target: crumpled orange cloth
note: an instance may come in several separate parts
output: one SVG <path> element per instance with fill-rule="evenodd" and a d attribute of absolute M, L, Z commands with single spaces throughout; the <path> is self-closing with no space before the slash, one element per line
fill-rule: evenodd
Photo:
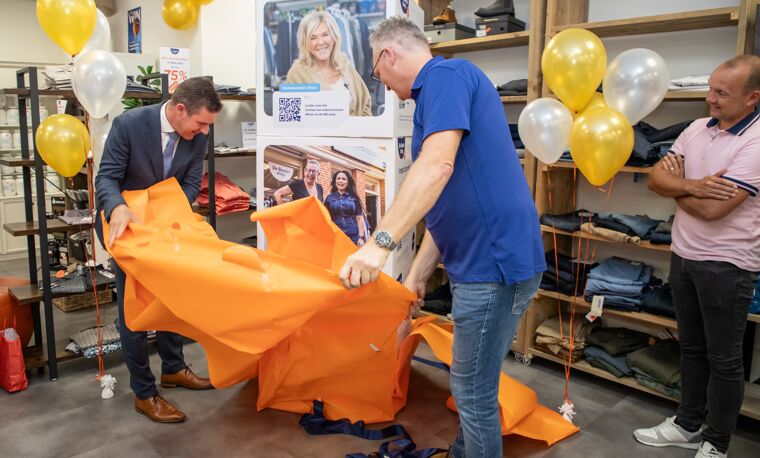
<path fill-rule="evenodd" d="M 198 341 L 206 351 L 211 381 L 217 389 L 259 376 L 258 409 L 273 408 L 300 413 L 310 412 L 315 399 L 324 401 L 326 418 L 373 422 L 390 421 L 406 403 L 411 355 L 422 337 L 426 339 L 440 359 L 451 364 L 451 331 L 418 319 L 412 334 L 399 345 L 397 331 L 415 295 L 391 278 L 382 274 L 378 281 L 353 291 L 346 290 L 337 277 L 344 259 L 357 248 L 331 220 L 327 210 L 313 197 L 254 213 L 250 220 L 260 222 L 267 235 L 268 250 L 264 251 L 218 239 L 212 228 L 199 216 L 195 215 L 174 177 L 142 191 L 124 191 L 123 197 L 141 223 L 131 225 L 110 251 L 127 277 L 125 293 L 125 320 L 131 330 L 170 330 Z M 504 433 L 515 433 L 553 443 L 577 431 L 573 425 L 537 403 L 535 392 L 504 375 L 500 392 Z M 103 224 L 106 239 L 109 226 Z"/>

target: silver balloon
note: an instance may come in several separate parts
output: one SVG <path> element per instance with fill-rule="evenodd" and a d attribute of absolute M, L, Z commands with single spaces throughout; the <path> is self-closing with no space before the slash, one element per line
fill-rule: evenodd
<path fill-rule="evenodd" d="M 126 72 L 121 62 L 109 52 L 101 50 L 95 50 L 81 56 L 75 64 L 72 74 L 72 83 L 77 98 L 90 115 L 95 119 L 104 117 L 121 99 L 126 89 Z"/>
<path fill-rule="evenodd" d="M 95 28 L 92 35 L 82 50 L 74 59 L 75 63 L 79 56 L 84 55 L 91 51 L 98 50 L 111 51 L 111 34 L 109 22 L 105 15 L 98 9 Z"/>
<path fill-rule="evenodd" d="M 654 110 L 662 101 L 667 93 L 670 76 L 666 63 L 660 55 L 649 49 L 637 48 L 625 51 L 616 57 L 608 66 L 603 82 L 603 91 L 606 103 L 611 108 L 624 114 L 632 125 L 638 122 Z"/>
<path fill-rule="evenodd" d="M 550 98 L 540 98 L 528 104 L 519 116 L 518 125 L 519 134 L 528 151 L 542 162 L 548 164 L 555 163 L 568 148 L 570 134 L 573 124 L 572 114 L 566 106 L 556 99 Z"/>

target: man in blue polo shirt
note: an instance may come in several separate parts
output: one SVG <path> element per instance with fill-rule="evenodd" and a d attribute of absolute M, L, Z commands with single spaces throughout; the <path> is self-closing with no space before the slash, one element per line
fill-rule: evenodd
<path fill-rule="evenodd" d="M 405 285 L 422 299 L 427 280 L 441 258 L 449 275 L 453 297 L 454 340 L 451 387 L 460 416 L 460 432 L 451 449 L 452 457 L 502 457 L 502 443 L 498 404 L 498 386 L 501 367 L 522 315 L 536 291 L 546 266 L 537 213 L 510 136 L 502 103 L 493 85 L 478 67 L 464 60 L 432 57 L 425 35 L 415 24 L 403 17 L 392 17 L 380 23 L 369 39 L 376 64 L 372 74 L 403 100 L 413 98 L 416 102 L 412 148 L 414 163 L 385 217 L 378 225 L 375 236 L 347 260 L 339 275 L 347 288 L 355 288 L 376 279 L 394 245 L 424 216 L 427 230 Z"/>

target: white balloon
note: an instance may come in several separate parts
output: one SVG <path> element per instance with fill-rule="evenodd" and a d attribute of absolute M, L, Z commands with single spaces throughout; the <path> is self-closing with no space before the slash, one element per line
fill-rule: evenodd
<path fill-rule="evenodd" d="M 121 62 L 109 52 L 101 50 L 95 50 L 81 56 L 75 64 L 72 74 L 72 84 L 77 98 L 90 116 L 96 119 L 104 117 L 122 98 L 126 88 L 126 72 Z"/>
<path fill-rule="evenodd" d="M 663 100 L 668 90 L 670 76 L 666 63 L 660 55 L 650 49 L 636 48 L 625 51 L 616 57 L 608 66 L 603 82 L 603 91 L 606 103 L 611 108 L 624 114 L 632 125 L 637 123 L 655 109 Z"/>
<path fill-rule="evenodd" d="M 525 145 L 527 150 L 542 162 L 548 164 L 556 162 L 568 148 L 570 134 L 573 124 L 572 114 L 566 106 L 556 99 L 550 98 L 539 98 L 528 104 L 519 116 L 518 127 L 520 138 Z"/>
<path fill-rule="evenodd" d="M 105 15 L 98 9 L 95 28 L 91 37 L 85 45 L 81 52 L 74 58 L 75 63 L 79 56 L 82 56 L 92 51 L 97 50 L 111 51 L 111 34 L 109 22 Z"/>

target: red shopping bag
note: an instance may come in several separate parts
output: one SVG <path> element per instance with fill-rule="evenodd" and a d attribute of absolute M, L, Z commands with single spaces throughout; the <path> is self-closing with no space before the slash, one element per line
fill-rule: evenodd
<path fill-rule="evenodd" d="M 25 371 L 25 365 L 22 350 L 21 341 L 14 327 L 4 329 L 0 334 L 0 387 L 9 392 L 15 392 L 23 390 L 27 388 L 28 382 Z"/>

